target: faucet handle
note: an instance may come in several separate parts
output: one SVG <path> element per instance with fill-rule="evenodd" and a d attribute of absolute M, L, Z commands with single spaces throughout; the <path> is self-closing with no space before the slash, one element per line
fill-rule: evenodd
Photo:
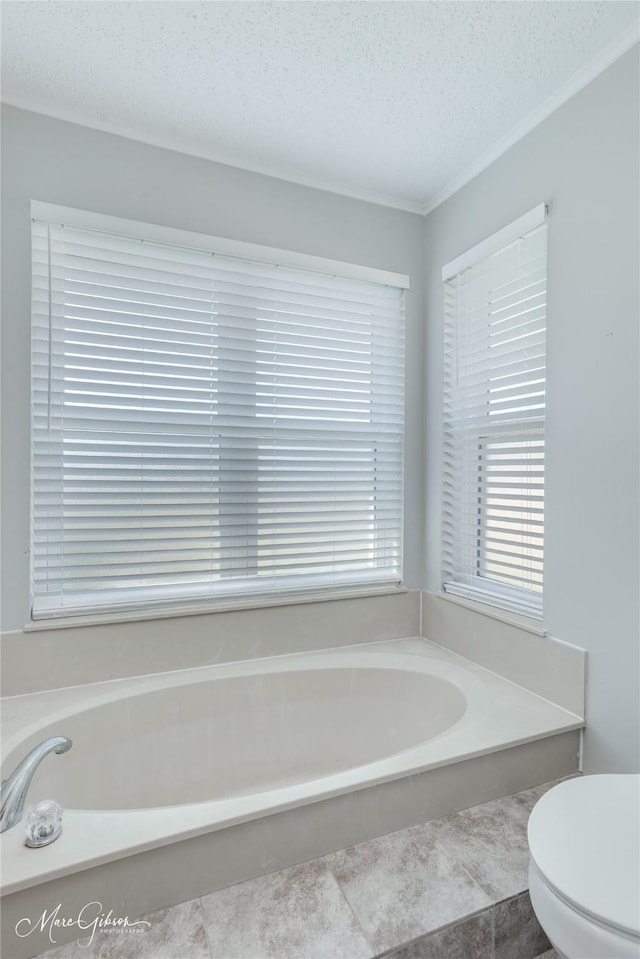
<path fill-rule="evenodd" d="M 30 810 L 26 819 L 26 837 L 25 844 L 30 847 L 40 847 L 53 842 L 60 836 L 62 828 L 62 808 L 59 803 L 54 800 L 47 799 L 36 803 Z"/>

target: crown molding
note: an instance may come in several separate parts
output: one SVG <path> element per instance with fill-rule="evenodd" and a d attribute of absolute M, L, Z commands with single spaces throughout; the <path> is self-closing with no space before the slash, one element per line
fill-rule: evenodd
<path fill-rule="evenodd" d="M 316 175 L 302 176 L 295 170 L 288 170 L 282 166 L 248 162 L 244 158 L 220 151 L 185 147 L 184 141 L 179 137 L 132 132 L 120 124 L 79 117 L 76 112 L 62 108 L 46 109 L 40 104 L 35 104 L 27 98 L 9 94 L 2 97 L 2 104 L 64 122 L 131 140 L 158 148 L 205 160 L 246 172 L 281 180 L 287 183 L 332 193 L 352 199 L 421 215 L 423 211 L 424 200 L 411 200 L 382 192 L 353 189 L 331 179 Z"/>
<path fill-rule="evenodd" d="M 199 147 L 188 149 L 179 137 L 143 134 L 128 131 L 120 124 L 79 118 L 72 110 L 58 109 L 49 112 L 19 96 L 4 97 L 2 102 L 14 107 L 156 147 L 217 163 L 300 186 L 332 193 L 348 198 L 402 211 L 426 216 L 467 184 L 633 47 L 640 39 L 640 21 L 635 21 L 539 106 L 447 184 L 426 200 L 413 200 L 382 192 L 353 189 L 342 183 L 317 175 L 303 175 L 276 164 L 247 163 L 245 158 Z"/>
<path fill-rule="evenodd" d="M 640 40 L 640 21 L 636 21 L 603 49 L 598 55 L 578 71 L 553 94 L 531 113 L 462 172 L 423 204 L 421 212 L 426 216 L 463 187 L 564 104 L 627 52 Z"/>

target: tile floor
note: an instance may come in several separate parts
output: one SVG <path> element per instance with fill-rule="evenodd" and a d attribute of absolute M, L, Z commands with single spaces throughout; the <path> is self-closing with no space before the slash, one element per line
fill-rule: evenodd
<path fill-rule="evenodd" d="M 553 784 L 547 784 L 339 851 L 322 858 L 251 880 L 145 917 L 152 924 L 138 932 L 98 933 L 89 947 L 74 943 L 42 953 L 42 959 L 333 959 L 527 959 L 555 957 L 533 914 L 527 891 L 528 855 L 525 826 L 534 803 Z"/>

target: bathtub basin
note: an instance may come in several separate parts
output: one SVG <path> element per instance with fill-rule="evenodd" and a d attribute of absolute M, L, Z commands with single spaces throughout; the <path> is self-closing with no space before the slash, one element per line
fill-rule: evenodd
<path fill-rule="evenodd" d="M 87 810 L 126 810 L 192 804 L 260 794 L 326 778 L 418 747 L 449 729 L 464 715 L 467 700 L 459 687 L 447 679 L 402 665 L 333 664 L 299 669 L 295 661 L 262 663 L 261 671 L 208 670 L 206 679 L 189 676 L 127 695 L 99 696 L 100 702 L 43 725 L 7 757 L 6 767 L 15 765 L 27 749 L 62 726 L 75 745 L 64 763 L 49 759 L 40 766 L 30 790 L 30 801 L 53 796 L 67 808 Z"/>

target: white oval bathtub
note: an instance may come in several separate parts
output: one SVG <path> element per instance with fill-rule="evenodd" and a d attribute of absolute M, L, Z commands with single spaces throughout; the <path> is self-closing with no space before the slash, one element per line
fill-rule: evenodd
<path fill-rule="evenodd" d="M 45 757 L 31 784 L 27 803 L 54 797 L 65 807 L 62 838 L 37 853 L 24 847 L 22 825 L 2 834 L 2 893 L 9 893 L 141 853 L 202 841 L 239 825 L 266 824 L 255 852 L 255 838 L 246 840 L 264 872 L 263 853 L 276 813 L 295 814 L 310 805 L 334 824 L 319 836 L 326 851 L 350 844 L 349 822 L 363 813 L 369 835 L 378 834 L 378 797 L 400 779 L 408 785 L 401 802 L 385 797 L 384 832 L 431 817 L 433 808 L 447 811 L 447 798 L 426 790 L 424 777 L 445 767 L 583 726 L 583 720 L 466 660 L 422 639 L 407 639 L 203 667 L 11 697 L 2 702 L 4 759 L 1 773 L 6 776 L 31 747 L 50 735 L 67 735 L 74 741 L 70 752 Z M 291 826 L 297 843 L 307 827 Z M 451 809 L 460 808 L 457 792 L 449 798 Z M 227 848 L 216 868 L 233 856 Z"/>
<path fill-rule="evenodd" d="M 462 717 L 467 703 L 461 690 L 448 680 L 423 672 L 363 665 L 256 673 L 238 676 L 212 676 L 204 681 L 151 690 L 105 702 L 40 728 L 36 739 L 58 734 L 61 729 L 74 745 L 61 763 L 55 755 L 44 760 L 29 792 L 34 796 L 53 796 L 66 807 L 77 809 L 129 809 L 195 803 L 260 793 L 326 777 L 406 751 L 443 733 Z"/>

